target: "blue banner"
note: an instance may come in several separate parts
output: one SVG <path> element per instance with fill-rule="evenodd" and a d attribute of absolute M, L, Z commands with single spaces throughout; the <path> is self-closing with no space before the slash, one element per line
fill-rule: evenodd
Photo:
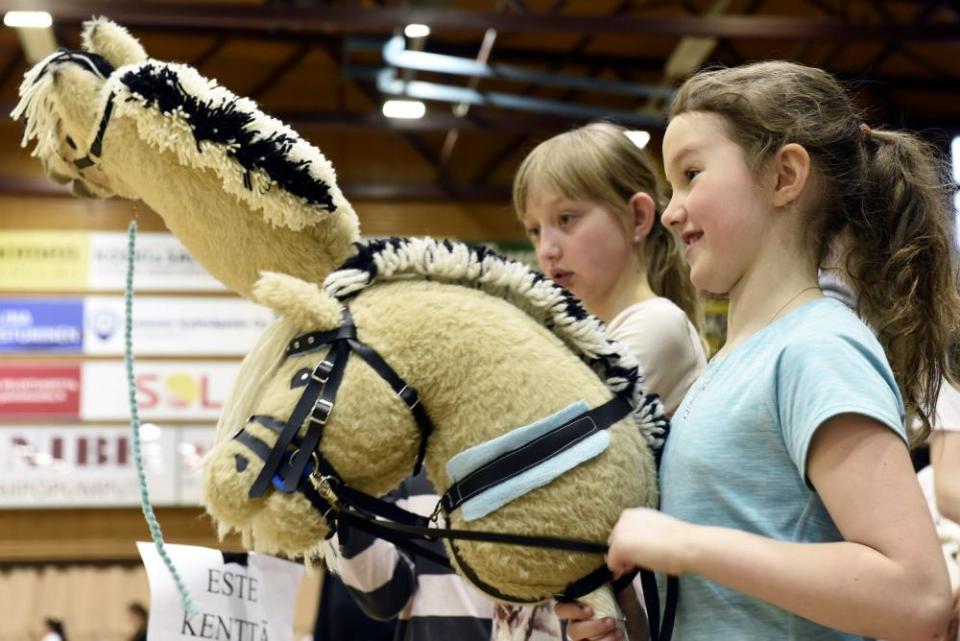
<path fill-rule="evenodd" d="M 0 298 L 0 352 L 81 352 L 83 341 L 83 301 L 79 298 L 49 299 Z"/>

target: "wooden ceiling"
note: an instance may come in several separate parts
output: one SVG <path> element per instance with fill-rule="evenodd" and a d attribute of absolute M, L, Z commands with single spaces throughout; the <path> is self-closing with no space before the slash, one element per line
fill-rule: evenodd
<path fill-rule="evenodd" d="M 173 1 L 0 0 L 0 10 L 45 9 L 54 15 L 54 34 L 60 46 L 78 47 L 80 22 L 94 15 L 105 15 L 127 26 L 154 58 L 189 63 L 236 93 L 251 98 L 320 147 L 334 164 L 347 196 L 355 199 L 493 201 L 508 205 L 510 179 L 524 153 L 539 140 L 590 119 L 574 113 L 556 115 L 476 104 L 462 118 L 453 114 L 454 103 L 429 101 L 424 119 L 403 122 L 382 116 L 376 74 L 386 67 L 382 45 L 411 21 L 428 24 L 433 32 L 424 40 L 408 42 L 406 47 L 474 61 L 488 32 L 488 64 L 522 68 L 535 73 L 534 80 L 477 79 L 433 72 L 396 70 L 396 77 L 450 87 L 473 87 L 483 96 L 506 94 L 527 103 L 535 99 L 559 101 L 572 109 L 578 106 L 633 113 L 654 121 L 663 116 L 664 99 L 610 93 L 604 83 L 675 87 L 687 74 L 706 64 L 734 65 L 753 60 L 785 58 L 829 69 L 854 86 L 872 124 L 910 127 L 941 143 L 960 131 L 960 73 L 954 64 L 960 57 L 960 1 L 720 0 L 657 1 L 653 0 L 466 0 L 422 2 L 324 0 L 227 0 Z M 40 177 L 38 164 L 18 147 L 20 124 L 0 123 L 0 194 L 42 195 L 54 189 Z M 17 88 L 27 64 L 15 29 L 1 28 L 0 33 L 0 105 L 8 114 L 15 103 Z M 555 76 L 572 76 L 588 81 L 580 89 L 546 86 Z M 663 125 L 653 124 L 651 150 L 658 153 Z"/>

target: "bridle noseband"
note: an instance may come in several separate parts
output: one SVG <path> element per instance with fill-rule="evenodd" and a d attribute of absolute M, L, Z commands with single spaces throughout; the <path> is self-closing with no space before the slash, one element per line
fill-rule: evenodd
<path fill-rule="evenodd" d="M 334 330 L 313 332 L 299 335 L 290 341 L 285 352 L 285 359 L 329 347 L 329 352 L 312 368 L 305 387 L 288 419 L 283 424 L 273 418 L 254 416 L 251 420 L 280 432 L 273 447 L 255 445 L 250 448 L 264 459 L 264 465 L 247 493 L 251 499 L 261 496 L 272 486 L 283 493 L 291 493 L 309 485 L 310 476 L 325 478 L 331 486 L 345 486 L 339 474 L 319 450 L 324 428 L 335 407 L 336 399 L 350 354 L 355 353 L 386 381 L 412 413 L 420 431 L 420 443 L 414 468 L 414 475 L 420 471 L 428 442 L 433 426 L 415 388 L 407 383 L 373 348 L 358 339 L 356 327 L 349 309 L 344 306 L 341 325 Z M 234 436 L 246 445 L 259 441 L 243 428 Z M 308 427 L 302 439 L 297 436 L 304 423 Z"/>

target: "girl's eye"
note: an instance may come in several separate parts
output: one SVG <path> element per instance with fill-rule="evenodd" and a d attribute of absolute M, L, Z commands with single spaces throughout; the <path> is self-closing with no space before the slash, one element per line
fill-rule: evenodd
<path fill-rule="evenodd" d="M 564 213 L 566 214 L 561 214 L 558 218 L 559 223 L 562 225 L 567 225 L 573 222 L 576 218 L 575 214 L 569 213 Z"/>
<path fill-rule="evenodd" d="M 684 173 L 685 178 L 689 182 L 693 180 L 700 173 L 699 170 L 693 169 L 687 169 Z"/>
<path fill-rule="evenodd" d="M 539 234 L 539 228 L 532 227 L 526 229 L 527 236 L 532 240 L 538 238 Z"/>

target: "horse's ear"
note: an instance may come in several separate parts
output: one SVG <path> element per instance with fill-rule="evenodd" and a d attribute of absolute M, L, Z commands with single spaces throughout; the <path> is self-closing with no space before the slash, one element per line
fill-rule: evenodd
<path fill-rule="evenodd" d="M 263 272 L 253 289 L 253 301 L 268 307 L 281 316 L 304 328 L 325 329 L 332 329 L 340 325 L 342 308 L 339 302 L 316 285 L 289 275 L 272 272 Z"/>
<path fill-rule="evenodd" d="M 63 65 L 50 72 L 58 100 L 59 115 L 62 120 L 65 131 L 74 136 L 81 136 L 77 142 L 86 148 L 93 142 L 100 113 L 100 94 L 104 81 L 99 77 L 76 65 Z"/>
<path fill-rule="evenodd" d="M 99 54 L 115 67 L 147 61 L 147 55 L 141 44 L 123 27 L 104 17 L 98 17 L 84 23 L 82 33 L 82 40 L 83 48 L 89 52 Z"/>

